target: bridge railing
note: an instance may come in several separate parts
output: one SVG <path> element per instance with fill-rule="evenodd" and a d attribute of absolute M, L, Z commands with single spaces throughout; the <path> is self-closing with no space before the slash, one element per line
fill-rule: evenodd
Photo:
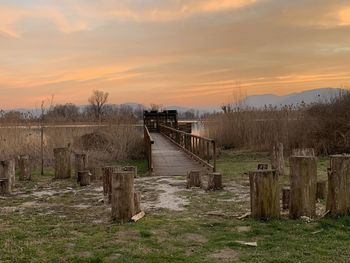
<path fill-rule="evenodd" d="M 216 145 L 215 140 L 195 135 L 170 127 L 163 125 L 159 125 L 160 132 L 188 154 L 195 159 L 212 170 L 214 172 L 216 172 Z"/>
<path fill-rule="evenodd" d="M 152 145 L 154 144 L 154 141 L 151 136 L 149 131 L 146 125 L 144 125 L 144 141 L 146 157 L 148 162 L 148 171 L 152 172 L 153 170 L 152 149 Z"/>

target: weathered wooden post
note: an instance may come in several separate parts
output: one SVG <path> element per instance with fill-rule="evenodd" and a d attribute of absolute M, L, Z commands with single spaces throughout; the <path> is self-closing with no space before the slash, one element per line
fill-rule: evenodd
<path fill-rule="evenodd" d="M 120 170 L 120 167 L 116 166 L 107 166 L 102 168 L 103 176 L 103 190 L 104 196 L 106 196 L 109 204 L 111 202 L 112 192 L 112 174 L 118 172 L 116 171 Z"/>
<path fill-rule="evenodd" d="M 15 160 L 11 159 L 10 160 L 0 161 L 0 194 L 2 195 L 11 193 L 13 188 L 15 187 Z"/>
<path fill-rule="evenodd" d="M 80 184 L 80 186 L 85 186 L 90 185 L 91 175 L 89 170 L 85 170 L 83 171 L 78 171 L 77 180 Z"/>
<path fill-rule="evenodd" d="M 350 212 L 350 155 L 331 155 L 330 158 L 330 168 L 328 174 L 328 192 L 326 209 L 329 211 L 330 215 L 335 216 L 349 214 Z"/>
<path fill-rule="evenodd" d="M 11 189 L 8 178 L 0 178 L 0 196 L 2 196 L 10 193 L 11 191 Z"/>
<path fill-rule="evenodd" d="M 289 209 L 290 197 L 290 187 L 283 187 L 282 190 L 282 208 L 285 210 Z"/>
<path fill-rule="evenodd" d="M 277 144 L 275 144 L 272 149 L 271 159 L 271 163 L 272 169 L 276 170 L 280 176 L 283 176 L 284 174 L 285 163 L 284 160 L 284 150 L 282 142 Z"/>
<path fill-rule="evenodd" d="M 141 212 L 141 193 L 139 192 L 134 192 L 134 214 L 137 214 Z"/>
<path fill-rule="evenodd" d="M 201 187 L 201 178 L 200 171 L 189 171 L 187 174 L 186 180 L 187 182 L 187 188 L 196 187 Z"/>
<path fill-rule="evenodd" d="M 65 148 L 55 148 L 54 150 L 55 164 L 55 178 L 58 179 L 63 179 L 70 178 L 71 176 L 71 159 L 70 152 L 69 148 L 63 147 Z"/>
<path fill-rule="evenodd" d="M 12 189 L 16 188 L 15 187 L 16 181 L 16 173 L 15 160 L 13 159 L 9 160 L 8 161 L 9 177 Z"/>
<path fill-rule="evenodd" d="M 222 174 L 220 173 L 215 172 L 213 173 L 209 173 L 208 176 L 208 183 L 207 190 L 221 190 L 223 188 L 222 181 Z"/>
<path fill-rule="evenodd" d="M 317 161 L 315 157 L 309 156 L 290 156 L 290 180 L 291 184 L 290 199 L 289 216 L 294 219 L 299 218 L 302 216 L 306 216 L 310 218 L 314 218 L 316 213 L 316 194 L 317 172 Z"/>
<path fill-rule="evenodd" d="M 314 157 L 315 155 L 315 153 L 314 148 L 296 148 L 292 150 L 292 152 L 291 156 L 309 156 Z"/>
<path fill-rule="evenodd" d="M 78 177 L 78 173 L 79 171 L 83 171 L 87 170 L 88 164 L 88 158 L 87 154 L 83 153 L 75 153 L 75 175 L 77 179 Z"/>
<path fill-rule="evenodd" d="M 14 159 L 10 159 L 5 161 L 4 162 L 5 166 L 3 167 L 5 168 L 4 170 L 7 175 L 7 177 L 11 186 L 11 191 L 15 186 L 15 161 Z"/>
<path fill-rule="evenodd" d="M 133 217 L 135 213 L 134 200 L 134 174 L 129 172 L 120 171 L 112 174 L 112 197 L 111 202 L 112 212 L 111 210 L 113 220 L 128 221 Z"/>
<path fill-rule="evenodd" d="M 319 181 L 318 183 L 317 181 L 316 197 L 316 199 L 322 200 L 326 198 L 326 196 L 327 182 L 325 181 Z"/>
<path fill-rule="evenodd" d="M 21 155 L 18 157 L 19 171 L 19 179 L 20 181 L 31 180 L 31 168 L 30 159 L 28 155 Z"/>
<path fill-rule="evenodd" d="M 274 170 L 257 170 L 249 172 L 250 188 L 251 212 L 252 217 L 259 219 L 279 218 L 280 214 L 280 196 L 278 178 L 278 172 Z"/>

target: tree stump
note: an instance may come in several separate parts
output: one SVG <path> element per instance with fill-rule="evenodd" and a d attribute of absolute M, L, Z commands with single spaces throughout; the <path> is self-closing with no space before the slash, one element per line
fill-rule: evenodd
<path fill-rule="evenodd" d="M 19 169 L 19 180 L 22 181 L 31 180 L 31 166 L 30 159 L 28 155 L 20 155 L 18 159 Z"/>
<path fill-rule="evenodd" d="M 139 192 L 134 192 L 134 215 L 140 213 L 141 211 L 141 193 Z"/>
<path fill-rule="evenodd" d="M 318 183 L 317 181 L 316 197 L 317 199 L 322 200 L 326 198 L 326 196 L 327 182 L 325 181 L 319 181 Z"/>
<path fill-rule="evenodd" d="M 112 174 L 112 195 L 111 204 L 112 210 L 111 212 L 112 216 L 112 220 L 129 221 L 135 213 L 134 202 L 134 174 L 129 172 L 120 171 Z"/>
<path fill-rule="evenodd" d="M 63 179 L 70 178 L 71 176 L 71 159 L 70 152 L 69 148 L 55 148 L 54 150 L 55 164 L 55 179 Z"/>
<path fill-rule="evenodd" d="M 302 156 L 307 157 L 307 156 L 311 157 L 315 157 L 315 153 L 314 148 L 296 148 L 292 150 L 292 152 L 291 156 Z"/>
<path fill-rule="evenodd" d="M 9 159 L 11 160 L 0 161 L 0 178 L 5 179 L 7 179 L 7 182 L 3 183 L 8 187 L 7 192 L 10 193 L 15 186 L 15 160 L 13 159 Z"/>
<path fill-rule="evenodd" d="M 103 176 L 103 192 L 105 197 L 106 195 L 109 204 L 111 202 L 112 192 L 112 174 L 118 172 L 116 171 L 120 170 L 118 166 L 107 166 L 102 168 Z"/>
<path fill-rule="evenodd" d="M 290 199 L 290 187 L 283 187 L 282 190 L 282 206 L 283 210 L 285 210 L 289 209 Z"/>
<path fill-rule="evenodd" d="M 16 173 L 15 166 L 15 160 L 13 159 L 6 161 L 8 170 L 8 176 L 11 186 L 11 187 L 13 190 L 15 186 L 15 182 L 16 180 L 15 181 L 16 176 L 15 178 Z"/>
<path fill-rule="evenodd" d="M 350 155 L 331 155 L 330 158 L 330 168 L 328 174 L 328 192 L 326 209 L 329 211 L 331 216 L 336 216 L 348 214 L 350 213 Z"/>
<path fill-rule="evenodd" d="M 280 196 L 278 178 L 278 172 L 274 170 L 258 170 L 249 172 L 250 188 L 251 212 L 252 217 L 259 219 L 279 218 L 280 214 Z"/>
<path fill-rule="evenodd" d="M 100 167 L 91 167 L 87 170 L 89 170 L 91 174 L 91 181 L 100 180 L 102 179 L 103 175 L 102 168 Z"/>
<path fill-rule="evenodd" d="M 272 169 L 276 170 L 280 176 L 283 176 L 284 174 L 285 163 L 284 160 L 284 148 L 282 143 L 277 143 L 279 144 L 274 145 L 272 149 L 271 159 L 271 163 Z"/>
<path fill-rule="evenodd" d="M 201 187 L 201 176 L 200 171 L 191 171 L 187 173 L 187 178 L 186 176 L 187 184 L 187 188 L 196 187 Z"/>
<path fill-rule="evenodd" d="M 317 172 L 317 161 L 315 157 L 307 156 L 290 156 L 290 181 L 291 183 L 289 217 L 294 219 L 299 218 L 302 216 L 306 216 L 310 218 L 314 218 L 316 213 L 316 194 Z"/>
<path fill-rule="evenodd" d="M 78 180 L 78 173 L 79 171 L 83 171 L 87 170 L 88 162 L 88 158 L 87 154 L 83 153 L 75 153 L 75 175 Z"/>
<path fill-rule="evenodd" d="M 257 169 L 258 170 L 268 170 L 268 164 L 262 163 L 260 164 L 258 164 Z"/>
<path fill-rule="evenodd" d="M 223 188 L 222 181 L 222 177 L 221 173 L 209 173 L 208 176 L 208 183 L 207 190 L 221 190 Z"/>
<path fill-rule="evenodd" d="M 80 184 L 80 186 L 85 186 L 90 185 L 91 175 L 89 170 L 84 170 L 86 171 L 78 171 L 78 177 L 77 179 Z"/>

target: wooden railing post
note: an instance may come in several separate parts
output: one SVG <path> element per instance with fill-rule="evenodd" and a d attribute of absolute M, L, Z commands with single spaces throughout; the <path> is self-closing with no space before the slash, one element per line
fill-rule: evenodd
<path fill-rule="evenodd" d="M 153 171 L 153 167 L 152 150 L 152 146 L 154 143 L 154 142 L 151 136 L 147 127 L 148 126 L 144 126 L 144 136 L 145 150 L 148 163 L 148 168 L 149 172 L 151 172 Z M 159 130 L 163 129 L 162 128 L 160 125 Z"/>
<path fill-rule="evenodd" d="M 211 142 L 207 141 L 207 161 L 209 164 L 210 160 L 210 143 Z"/>
<path fill-rule="evenodd" d="M 216 171 L 216 144 L 214 140 L 212 140 L 213 150 L 213 163 L 214 161 L 213 167 L 214 167 L 213 169 L 215 173 Z"/>
<path fill-rule="evenodd" d="M 152 173 L 153 169 L 153 165 L 152 152 L 152 143 L 150 143 L 149 146 L 149 152 L 148 154 L 149 158 L 149 162 L 148 167 L 150 172 L 151 171 Z"/>

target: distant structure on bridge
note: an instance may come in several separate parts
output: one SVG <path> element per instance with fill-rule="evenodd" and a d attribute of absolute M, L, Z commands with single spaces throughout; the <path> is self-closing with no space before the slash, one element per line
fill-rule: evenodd
<path fill-rule="evenodd" d="M 161 112 L 157 111 L 144 111 L 144 124 L 148 129 L 151 132 L 159 132 L 160 126 L 161 125 L 165 125 L 173 128 L 177 128 L 178 126 L 178 114 L 176 110 L 166 110 Z"/>
<path fill-rule="evenodd" d="M 192 132 L 192 125 L 189 121 L 188 123 L 184 122 L 179 122 L 178 119 L 178 112 L 175 110 L 166 110 L 164 111 L 144 111 L 144 125 L 148 127 L 149 132 L 160 132 L 160 125 L 165 125 L 165 126 L 174 128 L 185 132 L 190 133 Z"/>

